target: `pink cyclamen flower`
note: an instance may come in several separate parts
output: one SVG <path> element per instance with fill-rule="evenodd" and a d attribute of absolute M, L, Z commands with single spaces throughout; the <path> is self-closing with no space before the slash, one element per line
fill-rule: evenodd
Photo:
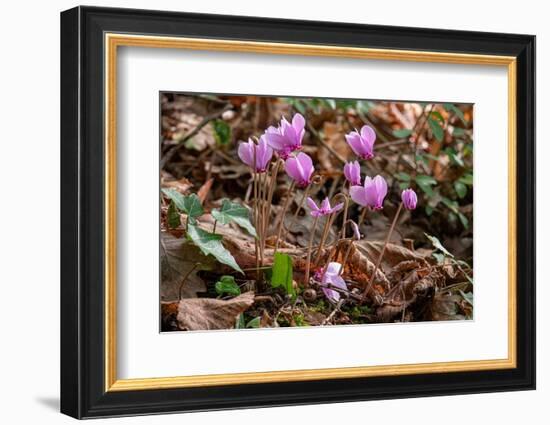
<path fill-rule="evenodd" d="M 265 133 L 265 136 L 268 143 L 279 155 L 283 159 L 287 159 L 292 152 L 301 149 L 302 145 L 302 140 L 305 133 L 305 119 L 301 114 L 297 113 L 292 117 L 292 123 L 289 122 L 283 117 L 278 128 L 272 126 L 267 129 Z"/>
<path fill-rule="evenodd" d="M 383 177 L 378 175 L 372 179 L 368 176 L 365 177 L 364 186 L 352 186 L 350 189 L 351 198 L 357 203 L 365 207 L 370 207 L 375 210 L 382 209 L 384 199 L 387 193 L 387 184 Z"/>
<path fill-rule="evenodd" d="M 314 277 L 319 283 L 326 297 L 333 302 L 338 302 L 340 299 L 340 293 L 330 288 L 333 287 L 339 288 L 347 291 L 347 286 L 344 280 L 340 275 L 342 265 L 337 262 L 330 262 L 326 267 L 317 271 Z"/>
<path fill-rule="evenodd" d="M 293 157 L 288 157 L 285 162 L 285 170 L 290 177 L 294 180 L 297 186 L 302 188 L 306 187 L 311 183 L 311 179 L 314 171 L 314 168 L 312 160 L 307 154 L 301 152 L 297 156 Z"/>
<path fill-rule="evenodd" d="M 359 132 L 356 130 L 351 132 L 345 136 L 347 142 L 353 151 L 359 158 L 364 159 L 371 159 L 374 155 L 374 145 L 376 138 L 376 134 L 374 130 L 368 125 L 364 125 Z"/>
<path fill-rule="evenodd" d="M 318 217 L 328 215 L 335 212 L 340 211 L 343 207 L 344 203 L 340 203 L 331 208 L 330 203 L 328 197 L 323 200 L 320 207 L 317 206 L 315 202 L 312 198 L 308 197 L 307 202 L 311 210 L 310 214 L 314 217 Z"/>
<path fill-rule="evenodd" d="M 344 175 L 347 181 L 353 186 L 357 185 L 361 185 L 360 166 L 358 160 L 353 162 L 349 162 L 344 165 Z"/>
<path fill-rule="evenodd" d="M 265 172 L 270 161 L 273 155 L 273 150 L 267 143 L 263 135 L 257 145 L 250 137 L 248 142 L 240 142 L 238 148 L 238 156 L 245 164 L 252 168 L 257 172 L 261 173 Z M 257 161 L 254 167 L 254 156 Z"/>
<path fill-rule="evenodd" d="M 417 204 L 417 196 L 414 190 L 410 189 L 403 190 L 401 197 L 404 207 L 409 210 L 413 210 L 416 208 Z"/>

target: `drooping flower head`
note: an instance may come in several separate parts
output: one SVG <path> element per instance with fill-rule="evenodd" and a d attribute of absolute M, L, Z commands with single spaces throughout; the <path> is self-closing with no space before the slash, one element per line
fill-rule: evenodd
<path fill-rule="evenodd" d="M 298 187 L 303 188 L 308 186 L 311 182 L 312 177 L 314 170 L 314 168 L 312 160 L 307 154 L 300 152 L 297 156 L 293 157 L 288 157 L 285 162 L 285 170 L 288 175 L 293 179 Z"/>
<path fill-rule="evenodd" d="M 350 221 L 351 225 L 353 230 L 354 236 L 356 240 L 360 240 L 361 238 L 361 234 L 359 228 L 359 227 L 355 221 Z"/>
<path fill-rule="evenodd" d="M 318 207 L 314 200 L 308 196 L 307 200 L 307 204 L 311 210 L 311 216 L 316 217 L 325 216 L 341 210 L 345 203 L 340 203 L 331 208 L 330 203 L 328 197 L 323 200 L 320 207 Z"/>
<path fill-rule="evenodd" d="M 358 160 L 353 162 L 349 162 L 344 165 L 344 175 L 347 181 L 353 186 L 357 185 L 361 185 L 360 166 Z"/>
<path fill-rule="evenodd" d="M 319 283 L 326 297 L 333 302 L 338 302 L 340 299 L 340 293 L 330 288 L 333 287 L 339 288 L 343 290 L 347 290 L 347 286 L 344 280 L 340 275 L 341 268 L 341 264 L 337 262 L 331 262 L 326 266 L 326 270 L 323 268 L 316 272 L 314 277 Z"/>
<path fill-rule="evenodd" d="M 410 189 L 403 190 L 401 197 L 404 207 L 409 210 L 413 210 L 416 208 L 417 204 L 417 196 L 414 190 Z"/>
<path fill-rule="evenodd" d="M 371 159 L 374 155 L 374 145 L 376 138 L 376 134 L 374 130 L 368 125 L 364 125 L 359 132 L 356 130 L 351 132 L 345 136 L 347 142 L 353 151 L 359 158 L 364 159 Z"/>
<path fill-rule="evenodd" d="M 365 207 L 369 207 L 375 210 L 382 209 L 384 199 L 387 194 L 387 184 L 384 178 L 378 175 L 372 179 L 368 176 L 365 177 L 364 186 L 352 186 L 350 189 L 351 198 L 357 203 Z"/>
<path fill-rule="evenodd" d="M 238 148 L 238 156 L 245 164 L 254 169 L 255 172 L 261 173 L 265 172 L 270 161 L 273 155 L 273 150 L 267 143 L 264 136 L 262 136 L 257 145 L 250 137 L 248 142 L 240 142 Z M 255 164 L 254 163 L 254 158 L 256 159 Z"/>
<path fill-rule="evenodd" d="M 288 122 L 284 116 L 277 128 L 272 126 L 267 129 L 265 133 L 266 140 L 270 147 L 272 147 L 282 159 L 287 159 L 292 152 L 301 149 L 302 145 L 302 140 L 305 133 L 305 119 L 301 114 L 297 113 L 292 117 L 292 123 Z"/>

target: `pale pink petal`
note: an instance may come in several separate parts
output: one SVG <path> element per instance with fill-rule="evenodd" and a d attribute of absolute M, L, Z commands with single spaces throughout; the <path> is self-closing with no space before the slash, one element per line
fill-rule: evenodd
<path fill-rule="evenodd" d="M 294 157 L 290 157 L 286 159 L 285 164 L 285 170 L 290 177 L 297 182 L 301 181 L 302 175 L 302 170 L 301 166 L 298 162 L 298 160 Z"/>
<path fill-rule="evenodd" d="M 353 151 L 357 156 L 361 157 L 364 155 L 363 144 L 361 140 L 360 135 L 356 132 L 354 131 L 344 136 L 346 139 L 349 145 Z"/>
<path fill-rule="evenodd" d="M 376 139 L 376 134 L 372 127 L 368 126 L 369 125 L 364 125 L 361 129 L 361 137 L 363 138 L 364 142 L 368 143 L 368 145 L 372 147 Z"/>
<path fill-rule="evenodd" d="M 340 299 L 340 295 L 338 292 L 331 289 L 325 288 L 327 287 L 322 287 L 322 290 L 326 297 L 334 302 L 338 302 Z"/>
<path fill-rule="evenodd" d="M 328 197 L 326 197 L 322 202 L 320 208 L 321 210 L 325 212 L 330 210 L 330 203 Z"/>
<path fill-rule="evenodd" d="M 344 280 L 339 274 L 340 267 L 338 267 L 338 272 L 333 274 L 334 273 L 326 273 L 325 276 L 325 283 L 329 283 L 333 286 L 344 290 L 347 290 L 347 286 Z M 337 262 L 338 266 L 340 266 Z"/>
<path fill-rule="evenodd" d="M 326 267 L 325 277 L 328 274 L 339 274 L 340 272 L 341 264 L 337 262 L 330 262 Z"/>
<path fill-rule="evenodd" d="M 303 130 L 304 130 L 305 124 L 305 119 L 300 113 L 296 113 L 293 118 L 292 121 L 292 127 L 294 128 L 296 135 L 301 135 Z"/>
<path fill-rule="evenodd" d="M 339 211 L 343 208 L 344 204 L 345 203 L 340 203 L 336 205 L 332 208 L 332 212 L 334 213 Z"/>
<path fill-rule="evenodd" d="M 362 206 L 368 206 L 368 204 L 366 196 L 366 190 L 364 187 L 360 186 L 352 186 L 350 189 L 350 195 L 353 201 Z"/>
<path fill-rule="evenodd" d="M 253 152 L 249 143 L 245 142 L 240 142 L 238 148 L 238 155 L 242 162 L 251 167 L 252 167 L 254 161 L 253 158 Z"/>
<path fill-rule="evenodd" d="M 310 197 L 307 198 L 307 203 L 309 207 L 312 211 L 317 211 L 319 209 L 314 200 Z"/>
<path fill-rule="evenodd" d="M 288 146 L 288 143 L 286 138 L 276 132 L 266 132 L 265 135 L 268 145 L 277 151 L 281 151 L 285 150 Z"/>

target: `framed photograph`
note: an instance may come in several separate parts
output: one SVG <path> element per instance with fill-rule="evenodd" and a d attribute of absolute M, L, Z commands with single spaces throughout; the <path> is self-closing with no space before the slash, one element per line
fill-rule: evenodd
<path fill-rule="evenodd" d="M 535 36 L 86 7 L 78 7 L 61 13 L 61 225 L 62 259 L 61 304 L 61 412 L 79 418 L 535 389 Z"/>

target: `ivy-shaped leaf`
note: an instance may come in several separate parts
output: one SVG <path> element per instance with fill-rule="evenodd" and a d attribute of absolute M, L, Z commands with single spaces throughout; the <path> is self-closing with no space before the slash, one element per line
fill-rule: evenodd
<path fill-rule="evenodd" d="M 186 214 L 193 219 L 200 216 L 204 213 L 199 197 L 195 194 L 185 196 L 176 190 L 172 188 L 170 189 L 162 189 L 163 193 L 170 199 L 174 202 L 175 206 L 181 211 Z"/>
<path fill-rule="evenodd" d="M 220 210 L 212 210 L 211 214 L 220 224 L 227 224 L 231 222 L 235 222 L 241 227 L 248 231 L 252 236 L 257 237 L 255 229 L 251 223 L 249 217 L 249 212 L 247 208 L 237 203 L 234 203 L 225 198 L 222 202 L 222 206 Z"/>
<path fill-rule="evenodd" d="M 215 287 L 216 292 L 220 295 L 226 294 L 233 295 L 237 296 L 241 294 L 240 288 L 235 281 L 234 276 L 223 275 L 220 280 L 216 282 Z"/>
<path fill-rule="evenodd" d="M 176 228 L 180 225 L 180 215 L 177 209 L 173 200 L 171 200 L 167 213 L 167 222 L 169 227 L 173 229 Z"/>
<path fill-rule="evenodd" d="M 242 270 L 235 260 L 231 253 L 224 247 L 221 241 L 222 237 L 221 235 L 210 233 L 192 224 L 188 226 L 187 236 L 193 241 L 196 246 L 198 246 L 205 255 L 211 255 L 215 257 L 218 262 L 225 264 L 231 267 L 241 273 L 244 274 Z"/>

